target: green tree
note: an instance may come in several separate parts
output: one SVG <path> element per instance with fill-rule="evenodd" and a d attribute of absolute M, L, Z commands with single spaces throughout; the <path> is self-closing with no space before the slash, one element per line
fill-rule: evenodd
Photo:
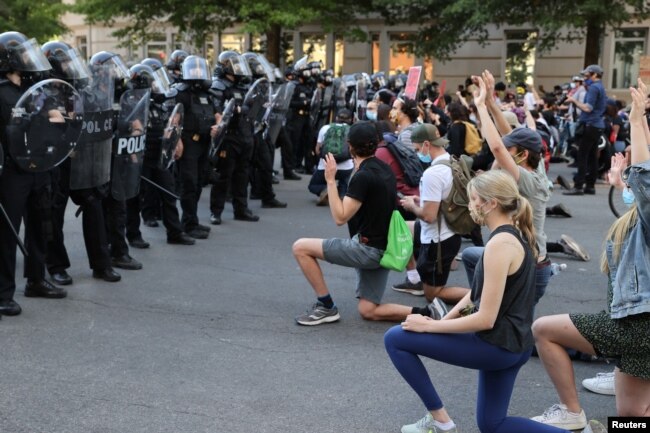
<path fill-rule="evenodd" d="M 501 0 L 374 0 L 375 9 L 379 11 L 389 23 L 410 23 L 418 26 L 418 31 L 414 37 L 416 54 L 447 60 L 464 42 L 473 39 L 484 45 L 488 40 L 487 26 L 494 23 L 498 26 L 509 25 L 528 25 L 534 27 L 538 35 L 537 46 L 540 51 L 548 51 L 562 42 L 585 41 L 584 65 L 598 63 L 601 48 L 600 44 L 606 32 L 619 28 L 623 23 L 638 22 L 650 17 L 650 5 L 644 0 L 523 0 L 512 1 Z"/>
<path fill-rule="evenodd" d="M 4 31 L 17 31 L 24 34 L 30 38 L 36 38 L 41 44 L 55 37 L 63 34 L 68 29 L 61 23 L 60 19 L 66 9 L 61 0 L 0 0 L 0 28 Z"/>

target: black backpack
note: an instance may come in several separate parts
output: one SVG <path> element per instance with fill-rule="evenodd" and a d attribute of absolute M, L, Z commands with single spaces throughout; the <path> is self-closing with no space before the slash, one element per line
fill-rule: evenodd
<path fill-rule="evenodd" d="M 385 143 L 387 148 L 398 162 L 404 174 L 404 179 L 407 185 L 414 187 L 419 186 L 423 171 L 423 167 L 416 152 L 399 141 L 397 140 L 395 134 L 384 134 Z"/>
<path fill-rule="evenodd" d="M 347 141 L 347 137 L 350 126 L 347 124 L 342 124 L 332 123 L 325 134 L 320 152 L 320 157 L 324 158 L 327 153 L 332 153 L 336 162 L 341 162 L 351 158 Z"/>

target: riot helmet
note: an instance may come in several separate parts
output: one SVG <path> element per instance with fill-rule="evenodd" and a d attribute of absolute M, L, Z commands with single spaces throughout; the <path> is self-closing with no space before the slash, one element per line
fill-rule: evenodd
<path fill-rule="evenodd" d="M 89 62 L 89 68 L 93 75 L 93 78 L 100 76 L 108 75 L 108 78 L 114 80 L 115 97 L 121 95 L 126 88 L 126 82 L 130 76 L 130 72 L 120 56 L 115 53 L 107 51 L 100 51 L 92 56 Z M 103 81 L 103 78 L 98 81 Z"/>
<path fill-rule="evenodd" d="M 273 70 L 271 66 L 263 55 L 256 53 L 248 52 L 241 55 L 246 60 L 251 71 L 254 79 L 265 78 L 270 82 L 275 82 L 275 76 Z"/>
<path fill-rule="evenodd" d="M 328 86 L 332 84 L 334 79 L 334 73 L 332 69 L 328 69 L 324 71 L 323 71 L 321 75 L 319 77 L 317 82 L 322 83 Z"/>
<path fill-rule="evenodd" d="M 322 71 L 322 63 L 319 59 L 318 61 L 313 61 L 308 63 L 308 67 L 310 71 L 312 77 L 319 77 Z"/>
<path fill-rule="evenodd" d="M 136 64 L 130 68 L 130 79 L 129 81 L 133 89 L 148 89 L 153 88 L 153 84 L 155 79 L 153 69 L 148 66 L 141 64 Z"/>
<path fill-rule="evenodd" d="M 294 70 L 297 77 L 309 78 L 311 75 L 311 69 L 309 68 L 307 60 L 308 60 L 308 56 L 304 56 L 296 62 L 293 66 L 293 70 Z"/>
<path fill-rule="evenodd" d="M 210 80 L 209 68 L 207 62 L 205 58 L 198 56 L 193 55 L 186 57 L 181 66 L 182 76 L 183 81 L 201 81 Z"/>
<path fill-rule="evenodd" d="M 152 58 L 144 58 L 140 63 L 140 64 L 148 66 L 153 70 L 155 78 L 152 89 L 156 93 L 168 93 L 170 89 L 171 85 L 170 79 L 162 63 L 158 59 Z"/>
<path fill-rule="evenodd" d="M 166 65 L 167 69 L 171 71 L 181 71 L 183 62 L 189 55 L 189 53 L 183 50 L 176 50 L 172 52 Z"/>
<path fill-rule="evenodd" d="M 252 77 L 252 73 L 246 60 L 239 54 L 235 51 L 229 50 L 221 53 L 218 57 L 218 62 L 215 71 L 215 76 L 219 78 L 223 78 L 227 75 L 235 76 L 235 81 L 244 81 L 248 80 Z"/>
<path fill-rule="evenodd" d="M 63 42 L 57 41 L 51 41 L 46 43 L 42 47 L 42 51 L 48 60 L 52 67 L 52 71 L 51 75 L 56 78 L 69 82 L 79 89 L 87 86 L 91 75 L 90 70 L 81 57 L 78 50 Z"/>
<path fill-rule="evenodd" d="M 371 84 L 374 89 L 380 89 L 385 87 L 386 85 L 386 80 L 385 75 L 383 71 L 379 71 L 381 72 L 374 73 L 370 78 Z"/>
<path fill-rule="evenodd" d="M 44 56 L 38 43 L 35 39 L 29 39 L 24 35 L 18 32 L 5 32 L 0 35 L 0 72 L 23 72 L 34 73 L 43 72 L 51 70 L 51 66 L 46 57 Z"/>

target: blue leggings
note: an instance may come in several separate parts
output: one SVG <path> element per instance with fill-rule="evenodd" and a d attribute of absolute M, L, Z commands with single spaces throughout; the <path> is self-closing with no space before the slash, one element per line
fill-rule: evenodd
<path fill-rule="evenodd" d="M 420 355 L 446 363 L 479 371 L 478 395 L 476 417 L 479 430 L 483 433 L 514 433 L 529 432 L 558 433 L 567 431 L 524 418 L 506 416 L 516 377 L 521 366 L 525 364 L 530 356 L 530 350 L 523 353 L 513 353 L 486 342 L 473 333 L 453 334 L 416 333 L 404 330 L 398 325 L 388 330 L 384 337 L 386 349 L 393 363 L 402 376 L 418 395 L 428 411 L 441 409 L 443 405 L 419 356 Z"/>

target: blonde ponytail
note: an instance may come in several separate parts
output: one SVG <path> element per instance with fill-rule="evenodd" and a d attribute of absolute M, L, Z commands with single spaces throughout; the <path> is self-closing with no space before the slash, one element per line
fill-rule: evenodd
<path fill-rule="evenodd" d="M 622 246 L 630 231 L 637 223 L 638 219 L 638 210 L 635 203 L 629 210 L 614 222 L 608 231 L 606 238 L 606 241 L 611 241 L 613 245 L 612 258 L 615 263 L 619 263 Z M 600 267 L 602 272 L 609 275 L 609 265 L 607 259 L 606 247 L 604 248 L 601 257 Z"/>

